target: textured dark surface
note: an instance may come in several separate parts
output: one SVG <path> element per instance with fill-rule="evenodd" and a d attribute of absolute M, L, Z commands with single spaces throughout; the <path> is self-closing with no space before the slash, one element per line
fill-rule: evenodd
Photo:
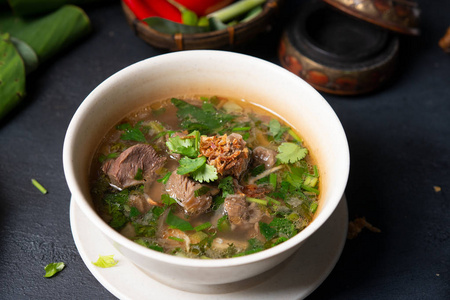
<path fill-rule="evenodd" d="M 420 1 L 422 12 L 422 35 L 416 38 L 401 37 L 401 60 L 396 81 L 377 93 L 352 98 L 324 95 L 339 116 L 347 133 L 351 154 L 351 172 L 346 192 L 350 218 L 363 217 L 381 230 L 381 234 L 364 231 L 354 240 L 348 240 L 341 257 L 334 270 L 326 280 L 309 298 L 314 299 L 450 299 L 450 58 L 436 44 L 450 24 L 450 1 Z M 62 164 L 62 149 L 65 132 L 71 118 L 81 101 L 102 81 L 125 66 L 164 52 L 152 48 L 134 36 L 125 21 L 118 0 L 110 4 L 85 9 L 91 19 L 94 31 L 87 39 L 42 67 L 27 79 L 28 95 L 24 103 L 0 124 L 0 299 L 110 299 L 114 298 L 90 273 L 81 260 L 72 238 L 69 222 L 70 194 L 64 179 Z M 236 50 L 277 63 L 276 49 L 278 31 L 255 42 L 247 47 Z M 56 261 L 64 261 L 67 267 L 52 279 L 44 278 L 44 265 Z M 47 188 L 50 193 L 43 195 L 31 185 L 30 178 L 35 178 Z M 284 15 L 288 17 L 300 1 L 293 1 L 286 6 Z M 443 189 L 436 193 L 433 186 L 439 186 Z"/>

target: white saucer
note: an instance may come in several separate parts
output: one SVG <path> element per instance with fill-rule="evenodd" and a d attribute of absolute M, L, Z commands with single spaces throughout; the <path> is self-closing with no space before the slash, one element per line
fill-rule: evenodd
<path fill-rule="evenodd" d="M 175 289 L 158 282 L 147 275 L 128 260 L 105 238 L 101 232 L 92 226 L 89 220 L 78 207 L 75 201 L 71 199 L 70 217 L 72 232 L 76 246 L 84 262 L 92 274 L 107 290 L 120 299 L 175 299 L 194 300 L 246 299 L 253 298 L 261 300 L 268 299 L 303 299 L 315 290 L 325 279 L 334 267 L 343 249 L 347 235 L 348 219 L 347 203 L 344 196 L 333 214 L 317 233 L 310 237 L 292 257 L 279 269 L 275 275 L 268 278 L 258 284 L 242 290 L 225 294 L 210 293 L 204 294 L 191 293 Z M 99 255 L 114 255 L 114 259 L 118 260 L 118 264 L 112 268 L 103 269 L 95 266 L 91 263 L 97 261 Z"/>

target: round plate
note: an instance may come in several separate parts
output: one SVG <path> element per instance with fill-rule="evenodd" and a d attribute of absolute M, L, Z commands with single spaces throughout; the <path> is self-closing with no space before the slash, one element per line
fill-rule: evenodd
<path fill-rule="evenodd" d="M 226 299 L 246 299 L 253 298 L 262 300 L 267 299 L 295 299 L 304 298 L 312 292 L 324 281 L 336 264 L 344 246 L 347 234 L 348 218 L 347 204 L 344 196 L 329 220 L 312 236 L 305 242 L 303 246 L 277 270 L 275 276 L 271 276 L 265 280 L 250 287 L 224 294 L 211 292 L 205 293 L 192 293 L 179 290 L 165 285 L 151 278 L 128 260 L 97 230 L 79 208 L 74 200 L 71 200 L 70 213 L 70 222 L 75 243 L 84 262 L 92 274 L 107 290 L 120 299 L 183 299 L 188 300 L 193 299 L 197 300 Z M 95 266 L 91 263 L 97 261 L 99 255 L 113 255 L 118 262 L 116 266 L 104 269 Z"/>

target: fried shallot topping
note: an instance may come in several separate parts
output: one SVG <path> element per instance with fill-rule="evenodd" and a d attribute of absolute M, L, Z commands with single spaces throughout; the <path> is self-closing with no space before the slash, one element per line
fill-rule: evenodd
<path fill-rule="evenodd" d="M 228 175 L 230 174 L 237 178 L 238 178 L 247 167 L 249 159 L 249 149 L 245 146 L 246 144 L 241 135 L 233 133 L 227 137 L 227 134 L 220 136 L 202 136 L 200 142 L 200 153 L 207 158 L 207 162 L 208 164 L 216 167 L 218 174 L 222 175 Z"/>

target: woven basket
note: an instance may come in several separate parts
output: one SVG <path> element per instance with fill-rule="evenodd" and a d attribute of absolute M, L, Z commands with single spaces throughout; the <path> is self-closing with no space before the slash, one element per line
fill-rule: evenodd
<path fill-rule="evenodd" d="M 201 49 L 219 49 L 248 42 L 253 37 L 262 32 L 267 30 L 269 26 L 275 19 L 282 0 L 269 0 L 264 4 L 263 11 L 250 21 L 231 26 L 226 29 L 202 33 L 190 34 L 184 34 L 178 33 L 173 35 L 161 33 L 151 28 L 146 24 L 138 19 L 122 0 L 122 6 L 127 22 L 138 37 L 142 39 L 149 44 L 157 48 L 166 49 L 171 51 Z"/>

